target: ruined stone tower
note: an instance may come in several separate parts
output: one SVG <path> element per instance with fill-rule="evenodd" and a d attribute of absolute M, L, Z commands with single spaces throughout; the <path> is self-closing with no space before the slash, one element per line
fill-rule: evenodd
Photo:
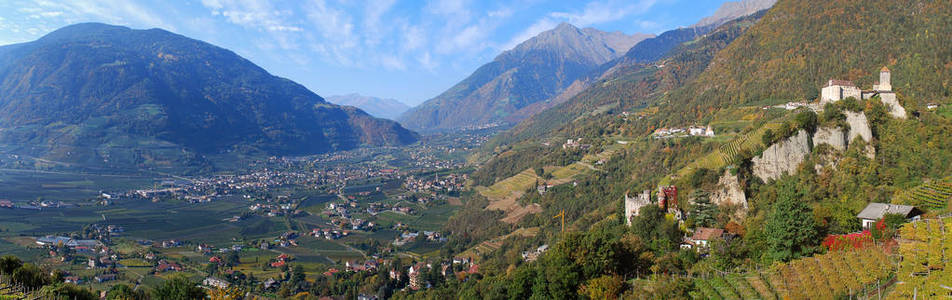
<path fill-rule="evenodd" d="M 634 197 L 629 197 L 627 192 L 625 195 L 625 215 L 626 225 L 631 226 L 631 217 L 638 215 L 638 210 L 642 207 L 650 204 L 650 191 L 646 189 L 643 193 L 639 194 Z"/>

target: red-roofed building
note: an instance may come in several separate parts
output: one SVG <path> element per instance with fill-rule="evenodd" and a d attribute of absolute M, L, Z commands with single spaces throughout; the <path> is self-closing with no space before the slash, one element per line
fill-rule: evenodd
<path fill-rule="evenodd" d="M 339 272 L 339 270 L 335 268 L 330 268 L 329 270 L 323 273 L 321 273 L 325 276 L 330 277 Z"/>
<path fill-rule="evenodd" d="M 695 231 L 691 238 L 687 239 L 687 243 L 697 247 L 705 247 L 709 246 L 710 242 L 715 239 L 722 237 L 724 233 L 724 229 L 699 227 Z"/>

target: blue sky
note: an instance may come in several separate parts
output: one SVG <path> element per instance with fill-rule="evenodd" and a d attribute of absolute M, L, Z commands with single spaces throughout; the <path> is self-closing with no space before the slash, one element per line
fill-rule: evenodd
<path fill-rule="evenodd" d="M 299 82 L 322 96 L 353 93 L 397 99 L 413 106 L 439 94 L 503 51 L 561 22 L 608 31 L 659 33 L 681 26 L 688 26 L 715 11 L 724 0 L 602 0 L 580 1 L 511 0 L 506 1 L 466 0 L 423 1 L 371 0 L 291 0 L 275 1 L 253 0 L 2 0 L 0 4 L 0 45 L 30 41 L 60 27 L 79 22 L 100 22 L 127 26 L 140 29 L 158 27 L 230 49 L 277 75 Z"/>

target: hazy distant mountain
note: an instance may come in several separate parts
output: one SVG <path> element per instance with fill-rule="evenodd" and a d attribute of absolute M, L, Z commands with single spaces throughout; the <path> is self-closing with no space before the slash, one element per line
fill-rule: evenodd
<path fill-rule="evenodd" d="M 538 113 L 546 109 L 568 101 L 590 86 L 594 82 L 608 78 L 623 69 L 626 73 L 632 68 L 639 68 L 643 65 L 653 63 L 662 59 L 674 50 L 688 42 L 694 41 L 706 35 L 719 26 L 736 19 L 749 16 L 772 6 L 777 0 L 745 0 L 734 2 L 726 2 L 711 16 L 705 18 L 693 26 L 669 30 L 657 36 L 645 39 L 632 47 L 622 56 L 614 59 L 602 65 L 585 75 L 579 77 L 570 86 L 548 101 L 538 102 L 521 109 L 513 114 L 512 120 L 520 120 Z"/>
<path fill-rule="evenodd" d="M 346 95 L 327 96 L 326 100 L 332 103 L 342 105 L 353 106 L 359 108 L 376 117 L 394 120 L 401 114 L 411 108 L 400 101 L 393 99 L 387 99 L 361 95 L 354 93 Z"/>
<path fill-rule="evenodd" d="M 358 109 L 331 104 L 299 84 L 273 75 L 231 51 L 159 29 L 135 30 L 124 27 L 88 23 L 64 27 L 33 42 L 0 47 L 0 144 L 6 149 L 58 161 L 145 166 L 165 166 L 190 163 L 206 154 L 234 151 L 251 151 L 268 154 L 288 155 L 309 154 L 355 148 L 361 145 L 394 145 L 415 142 L 416 134 L 391 121 L 374 118 Z"/>
<path fill-rule="evenodd" d="M 493 61 L 478 68 L 473 74 L 440 95 L 404 113 L 399 120 L 403 125 L 416 130 L 438 130 L 455 129 L 492 123 L 518 121 L 510 119 L 513 113 L 534 103 L 547 100 L 559 94 L 578 78 L 605 63 L 622 55 L 635 44 L 652 35 L 642 34 L 628 35 L 618 32 L 609 33 L 590 28 L 580 29 L 564 22 L 551 30 L 542 33 L 497 56 Z"/>
<path fill-rule="evenodd" d="M 776 0 L 741 0 L 739 1 L 729 1 L 722 4 L 715 12 L 712 16 L 705 17 L 692 27 L 714 26 L 718 26 L 734 19 L 752 14 L 771 7 L 778 1 Z"/>

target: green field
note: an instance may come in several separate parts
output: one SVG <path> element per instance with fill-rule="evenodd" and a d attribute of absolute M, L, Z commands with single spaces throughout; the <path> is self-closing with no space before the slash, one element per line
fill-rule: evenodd
<path fill-rule="evenodd" d="M 5 199 L 17 201 L 32 201 L 40 198 L 47 200 L 64 201 L 69 202 L 99 197 L 100 191 L 115 192 L 151 186 L 158 179 L 154 177 L 135 175 L 102 175 L 78 173 L 4 169 L 0 169 L 0 199 Z"/>

